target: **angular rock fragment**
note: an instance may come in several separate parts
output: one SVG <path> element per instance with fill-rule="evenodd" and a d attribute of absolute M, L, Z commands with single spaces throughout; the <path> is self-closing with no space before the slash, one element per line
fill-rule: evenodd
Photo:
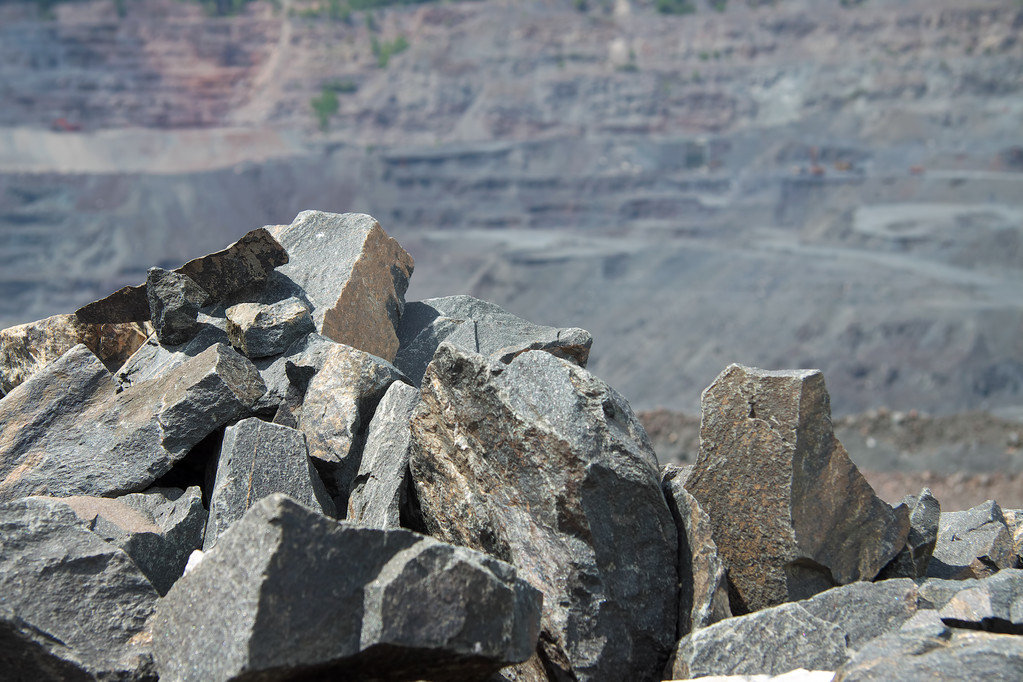
<path fill-rule="evenodd" d="M 386 531 L 336 523 L 277 493 L 257 502 L 173 588 L 159 606 L 153 628 L 154 653 L 162 682 L 189 681 L 214 682 L 231 679 L 295 679 L 480 680 L 507 664 L 527 658 L 536 644 L 541 604 L 540 594 L 516 576 L 513 567 L 490 557 L 404 530 Z"/>
<path fill-rule="evenodd" d="M 219 344 L 231 345 L 226 330 L 226 322 L 223 318 L 210 316 L 200 312 L 198 318 L 200 326 L 195 336 L 182 345 L 170 347 L 161 344 L 155 336 L 150 337 L 131 355 L 116 374 L 116 381 L 123 390 L 134 385 L 160 378 L 212 346 Z"/>
<path fill-rule="evenodd" d="M 645 432 L 626 401 L 609 386 L 579 367 L 545 352 L 525 352 L 506 364 L 442 343 L 423 380 L 422 399 L 412 419 L 413 446 L 410 465 L 425 524 L 435 537 L 481 550 L 514 564 L 522 576 L 546 594 L 539 658 L 505 676 L 509 679 L 546 679 L 545 675 L 583 680 L 657 680 L 672 649 L 677 616 L 677 532 L 660 487 L 657 461 Z"/>
<path fill-rule="evenodd" d="M 0 601 L 0 669 L 8 680 L 16 682 L 30 682 L 36 680 L 59 680 L 63 682 L 93 682 L 96 678 L 89 672 L 87 667 L 73 651 L 53 636 L 18 617 L 12 609 Z"/>
<path fill-rule="evenodd" d="M 404 307 L 404 296 L 414 266 L 412 257 L 393 239 L 386 234 L 374 218 L 363 214 L 334 214 L 315 211 L 306 211 L 299 214 L 291 225 L 277 232 L 278 238 L 290 257 L 290 262 L 278 269 L 271 278 L 263 302 L 273 302 L 296 295 L 310 304 L 317 333 L 392 362 L 398 349 L 397 327 Z"/>
<path fill-rule="evenodd" d="M 282 354 L 297 340 L 315 329 L 308 309 L 298 298 L 290 298 L 273 304 L 243 303 L 231 307 L 226 310 L 226 330 L 233 346 L 249 358 L 260 358 Z"/>
<path fill-rule="evenodd" d="M 821 372 L 814 370 L 772 372 L 732 364 L 703 392 L 700 454 L 685 486 L 707 512 L 714 525 L 714 537 L 729 575 L 732 613 L 743 613 L 807 597 L 836 585 L 874 578 L 905 544 L 909 528 L 908 512 L 898 516 L 884 501 L 878 499 L 832 432 L 829 398 Z"/>
<path fill-rule="evenodd" d="M 264 227 L 250 232 L 224 250 L 190 261 L 174 272 L 187 276 L 209 294 L 211 304 L 228 301 L 234 296 L 247 290 L 254 290 L 264 283 L 275 268 L 288 262 L 288 254 Z M 81 322 L 98 323 L 144 321 L 150 319 L 150 308 L 145 284 L 133 287 L 125 287 L 102 299 L 82 307 L 75 314 Z"/>
<path fill-rule="evenodd" d="M 881 580 L 901 577 L 919 579 L 926 576 L 929 563 L 937 541 L 940 512 L 940 504 L 928 488 L 924 488 L 919 497 L 907 496 L 902 502 L 910 511 L 910 527 L 906 545 L 900 552 L 883 570 L 880 575 Z"/>
<path fill-rule="evenodd" d="M 990 500 L 967 511 L 941 513 L 936 545 L 928 566 L 927 577 L 947 579 L 984 578 L 1001 569 L 1016 567 L 1016 560 L 1012 537 L 997 503 Z"/>
<path fill-rule="evenodd" d="M 249 417 L 226 429 L 217 466 L 216 480 L 210 500 L 210 512 L 202 549 L 206 551 L 215 545 L 219 537 L 253 505 L 263 498 L 273 493 L 284 493 L 300 503 L 330 516 L 335 516 L 335 508 L 307 454 L 305 438 L 300 431 Z"/>
<path fill-rule="evenodd" d="M 442 342 L 448 342 L 465 350 L 495 357 L 504 362 L 527 350 L 545 350 L 585 368 L 593 338 L 586 330 L 575 328 L 557 328 L 533 324 L 506 311 L 497 305 L 466 295 L 431 299 L 407 304 L 398 332 L 400 347 L 394 361 L 396 366 L 408 375 L 416 385 L 420 384 L 427 366 Z"/>
<path fill-rule="evenodd" d="M 930 682 L 934 680 L 1023 680 L 1023 639 L 1015 636 L 966 631 L 953 631 L 943 636 L 932 636 L 922 631 L 911 631 L 890 633 L 867 643 L 849 662 L 836 671 L 835 682 L 861 682 L 894 679 L 904 682 Z"/>
<path fill-rule="evenodd" d="M 179 345 L 185 343 L 197 334 L 200 328 L 198 319 L 199 308 L 203 306 L 209 298 L 209 294 L 187 276 L 159 268 L 151 268 L 148 272 L 146 292 L 150 308 L 150 315 L 156 335 L 162 345 Z"/>
<path fill-rule="evenodd" d="M 732 615 L 729 607 L 727 577 L 712 537 L 712 523 L 696 500 L 684 488 L 685 475 L 689 472 L 680 467 L 667 465 L 662 475 L 662 487 L 678 529 L 679 571 L 680 588 L 678 634 L 684 635 L 695 629 L 705 627 Z"/>
<path fill-rule="evenodd" d="M 220 344 L 197 355 L 164 376 L 119 392 L 106 369 L 85 346 L 77 346 L 0 401 L 0 502 L 35 494 L 65 497 L 76 495 L 110 496 L 143 490 L 165 473 L 207 435 L 229 421 L 245 416 L 265 389 L 253 365 L 229 347 Z"/>
<path fill-rule="evenodd" d="M 0 642 L 10 637 L 18 642 L 14 651 L 5 648 L 0 661 L 9 656 L 24 670 L 25 679 L 65 679 L 45 676 L 52 670 L 78 670 L 67 679 L 155 680 L 150 652 L 148 622 L 159 595 L 128 555 L 89 530 L 65 504 L 29 498 L 0 505 L 0 622 Z M 9 680 L 12 668 L 3 669 L 4 678 Z"/>
<path fill-rule="evenodd" d="M 322 366 L 310 382 L 303 398 L 299 428 L 306 436 L 310 456 L 314 461 L 335 501 L 338 511 L 347 510 L 350 491 L 359 468 L 368 423 L 378 403 L 392 383 L 404 379 L 403 375 L 389 363 L 377 357 L 343 344 L 330 344 L 325 353 Z"/>
<path fill-rule="evenodd" d="M 73 315 L 57 315 L 42 320 L 0 330 L 0 395 L 8 393 L 41 369 L 58 358 L 78 344 L 85 344 L 104 364 L 112 372 L 116 371 L 146 339 L 153 332 L 149 323 L 91 324 L 81 322 Z"/>
<path fill-rule="evenodd" d="M 885 633 L 899 628 L 917 613 L 918 586 L 911 580 L 904 578 L 877 582 L 859 582 L 831 589 L 798 603 L 807 611 L 817 617 L 835 624 L 847 635 L 847 646 L 852 650 L 857 650 L 866 642 Z"/>
<path fill-rule="evenodd" d="M 978 629 L 1008 634 L 1023 635 L 1023 571 L 1016 569 L 1005 569 L 993 575 L 959 591 L 940 609 L 939 615 L 943 622 L 952 627 Z"/>
<path fill-rule="evenodd" d="M 182 574 L 189 555 L 201 545 L 207 515 L 202 503 L 202 497 L 198 486 L 185 491 L 167 488 L 155 488 L 143 493 L 131 494 L 115 499 L 85 496 L 61 498 L 40 497 L 34 498 L 68 506 L 90 530 L 128 554 L 162 596 Z"/>
<path fill-rule="evenodd" d="M 349 498 L 347 521 L 375 528 L 388 529 L 401 527 L 402 516 L 410 516 L 408 495 L 411 478 L 409 470 L 409 456 L 411 444 L 410 421 L 415 408 L 419 401 L 419 390 L 398 380 L 390 385 L 375 411 L 369 426 L 359 471 Z"/>
<path fill-rule="evenodd" d="M 841 628 L 810 613 L 799 604 L 785 604 L 743 616 L 731 618 L 691 633 L 680 640 L 676 653 L 673 676 L 679 680 L 714 675 L 779 675 L 797 668 L 820 670 L 834 670 L 848 660 L 845 633 Z"/>

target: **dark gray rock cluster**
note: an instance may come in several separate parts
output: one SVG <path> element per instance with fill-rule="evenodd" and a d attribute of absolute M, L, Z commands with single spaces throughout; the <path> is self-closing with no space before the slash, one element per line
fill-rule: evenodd
<path fill-rule="evenodd" d="M 290 225 L 255 230 L 233 246 L 172 271 L 152 269 L 147 282 L 80 309 L 77 322 L 43 321 L 1 336 L 17 350 L 0 359 L 17 376 L 0 402 L 0 680 L 507 680 L 652 680 L 717 675 L 779 675 L 810 668 L 814 679 L 920 678 L 940 669 L 947 679 L 1019 678 L 1023 657 L 1023 571 L 1017 570 L 1023 513 L 989 504 L 946 515 L 928 489 L 893 508 L 876 497 L 832 433 L 828 396 L 821 373 L 728 367 L 704 394 L 700 458 L 693 467 L 661 469 L 647 436 L 624 397 L 585 368 L 593 338 L 582 329 L 538 326 L 468 295 L 404 304 L 413 259 L 368 216 L 304 212 Z M 67 330 L 87 328 L 130 353 L 103 353 Z M 116 338 L 153 330 L 142 345 Z"/>

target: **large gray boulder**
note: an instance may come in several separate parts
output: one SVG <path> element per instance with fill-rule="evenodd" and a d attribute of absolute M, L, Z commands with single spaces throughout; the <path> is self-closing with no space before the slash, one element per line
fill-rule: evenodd
<path fill-rule="evenodd" d="M 695 498 L 685 490 L 684 482 L 689 469 L 667 464 L 662 473 L 662 488 L 678 530 L 679 569 L 678 573 L 680 582 L 678 632 L 680 636 L 732 616 L 729 605 L 726 573 L 712 536 L 712 523 Z"/>
<path fill-rule="evenodd" d="M 906 545 L 899 553 L 883 570 L 880 575 L 881 579 L 901 578 L 921 579 L 926 576 L 929 564 L 937 542 L 940 516 L 940 504 L 928 488 L 924 488 L 919 496 L 907 496 L 902 503 L 910 512 L 910 527 Z"/>
<path fill-rule="evenodd" d="M 875 582 L 859 582 L 831 589 L 797 603 L 813 615 L 836 625 L 847 635 L 847 646 L 852 650 L 857 650 L 871 639 L 900 628 L 918 613 L 918 588 L 914 581 L 904 578 Z"/>
<path fill-rule="evenodd" d="M 465 548 L 448 545 L 409 531 L 362 528 L 330 520 L 277 493 L 257 502 L 175 586 L 160 603 L 153 627 L 153 647 L 161 682 L 214 682 L 231 679 L 286 680 L 306 679 L 481 680 L 508 663 L 524 660 L 531 654 L 538 634 L 541 596 L 503 562 Z"/>
<path fill-rule="evenodd" d="M 207 515 L 199 487 L 192 487 L 186 491 L 170 488 L 154 488 L 142 493 L 130 494 L 115 499 L 85 496 L 58 498 L 41 497 L 37 498 L 68 506 L 90 530 L 128 554 L 153 585 L 160 595 L 164 595 L 182 574 L 190 554 L 202 546 L 203 536 Z"/>
<path fill-rule="evenodd" d="M 346 345 L 333 343 L 323 349 L 322 364 L 308 385 L 303 398 L 298 425 L 306 437 L 309 452 L 332 496 L 339 511 L 347 510 L 349 495 L 359 468 L 368 425 L 376 407 L 391 384 L 405 378 L 394 366 L 380 358 Z"/>
<path fill-rule="evenodd" d="M 990 577 L 965 586 L 941 607 L 939 615 L 943 622 L 952 627 L 979 629 L 1009 634 L 1023 635 L 1023 570 L 1013 569 L 1004 569 Z"/>
<path fill-rule="evenodd" d="M 257 418 L 250 418 L 241 421 L 225 430 L 222 446 L 217 463 L 215 484 L 210 498 L 210 511 L 202 549 L 207 550 L 216 544 L 220 536 L 250 508 L 261 499 L 273 493 L 284 493 L 299 502 L 328 516 L 335 516 L 335 507 L 309 458 L 304 435 L 297 430 L 263 421 Z"/>
<path fill-rule="evenodd" d="M 446 342 L 468 351 L 495 357 L 506 362 L 516 355 L 527 350 L 545 350 L 585 368 L 593 338 L 589 333 L 579 328 L 560 328 L 538 325 L 513 315 L 495 304 L 465 295 L 458 295 L 408 303 L 398 330 L 400 347 L 394 362 L 416 385 L 420 385 L 424 373 L 440 344 Z"/>
<path fill-rule="evenodd" d="M 155 680 L 151 663 L 149 621 L 159 597 L 155 589 L 127 554 L 89 530 L 68 506 L 52 501 L 28 498 L 0 505 L 0 641 L 13 647 L 0 654 L 0 662 L 13 661 L 14 667 L 1 670 L 3 679 L 43 680 L 50 679 Z"/>
<path fill-rule="evenodd" d="M 309 304 L 317 332 L 337 342 L 346 344 L 389 361 L 393 360 L 398 349 L 396 330 L 404 307 L 404 296 L 414 265 L 412 257 L 393 239 L 386 234 L 374 218 L 363 214 L 336 214 L 305 210 L 288 226 L 275 228 L 274 234 L 289 255 L 290 261 L 274 273 L 263 296 L 263 302 L 273 302 L 296 296 Z"/>
<path fill-rule="evenodd" d="M 370 423 L 358 473 L 350 496 L 346 519 L 353 523 L 381 529 L 400 528 L 403 515 L 407 518 L 411 515 L 409 493 L 411 482 L 409 463 L 411 444 L 410 420 L 420 397 L 417 389 L 400 381 L 392 383 L 377 407 Z"/>
<path fill-rule="evenodd" d="M 228 422 L 247 415 L 253 404 L 265 389 L 253 364 L 227 346 L 219 345 L 202 352 L 160 378 L 120 391 L 103 365 L 85 346 L 80 344 L 17 388 L 0 402 L 0 502 L 35 494 L 63 497 L 78 495 L 110 496 L 143 490 L 168 471 L 207 435 Z"/>
<path fill-rule="evenodd" d="M 209 298 L 209 294 L 187 276 L 182 274 L 155 267 L 148 271 L 146 292 L 150 307 L 150 315 L 156 335 L 162 345 L 180 345 L 191 339 L 201 329 L 197 318 L 199 310 Z"/>
<path fill-rule="evenodd" d="M 983 578 L 1001 569 L 1016 567 L 1017 558 L 1013 545 L 1013 539 L 997 502 L 990 500 L 969 510 L 956 512 L 945 512 L 940 514 L 937 540 L 927 571 L 928 577 L 947 579 Z"/>
<path fill-rule="evenodd" d="M 676 652 L 673 673 L 674 679 L 686 679 L 717 675 L 778 675 L 800 668 L 815 670 L 834 670 L 848 660 L 845 632 L 838 626 L 811 614 L 799 604 L 784 605 L 725 620 L 705 628 L 696 630 L 681 639 Z"/>
<path fill-rule="evenodd" d="M 909 527 L 908 509 L 900 516 L 875 495 L 832 432 L 829 398 L 820 370 L 766 371 L 732 364 L 704 392 L 702 398 L 701 444 L 697 463 L 686 481 L 686 488 L 699 502 L 714 523 L 714 537 L 729 574 L 732 612 L 743 613 L 807 597 L 836 585 L 874 578 L 905 545 Z"/>
<path fill-rule="evenodd" d="M 545 352 L 525 352 L 507 364 L 443 343 L 423 379 L 422 399 L 412 419 L 413 444 L 410 465 L 426 527 L 437 538 L 487 552 L 515 565 L 521 576 L 546 594 L 539 658 L 507 675 L 520 680 L 559 678 L 585 680 L 657 680 L 675 642 L 678 590 L 676 529 L 659 485 L 658 463 L 645 432 L 624 398 L 599 379 L 575 365 Z"/>
<path fill-rule="evenodd" d="M 233 346 L 249 358 L 260 358 L 278 355 L 284 352 L 295 342 L 315 329 L 309 310 L 299 299 L 293 297 L 273 304 L 242 303 L 232 306 L 226 310 L 226 330 Z"/>

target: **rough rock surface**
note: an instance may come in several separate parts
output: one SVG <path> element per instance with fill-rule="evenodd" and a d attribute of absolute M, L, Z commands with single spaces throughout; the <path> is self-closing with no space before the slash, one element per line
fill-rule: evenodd
<path fill-rule="evenodd" d="M 393 362 L 419 386 L 426 368 L 440 344 L 445 341 L 466 350 L 500 358 L 504 362 L 527 350 L 545 350 L 585 368 L 593 338 L 587 331 L 576 328 L 560 328 L 538 325 L 513 315 L 497 305 L 466 295 L 458 295 L 408 303 L 398 331 L 401 346 Z"/>
<path fill-rule="evenodd" d="M 80 344 L 0 401 L 0 502 L 31 494 L 108 496 L 144 490 L 207 435 L 229 421 L 245 416 L 265 389 L 252 363 L 223 344 L 206 350 L 160 378 L 119 392 L 106 369 L 85 346 Z"/>
<path fill-rule="evenodd" d="M 896 579 L 877 582 L 859 582 L 831 589 L 798 603 L 814 616 L 836 624 L 847 636 L 847 647 L 856 651 L 869 640 L 899 628 L 918 612 L 918 591 L 916 583 L 908 579 Z"/>
<path fill-rule="evenodd" d="M 743 616 L 728 619 L 691 633 L 679 641 L 672 675 L 679 680 L 710 675 L 761 674 L 778 675 L 800 667 L 818 670 L 832 670 L 842 665 L 848 658 L 845 633 L 841 628 L 810 613 L 799 604 L 786 604 Z"/>
<path fill-rule="evenodd" d="M 667 464 L 662 474 L 662 488 L 678 529 L 679 571 L 680 583 L 678 633 L 681 637 L 695 629 L 705 627 L 732 615 L 729 607 L 727 577 L 713 538 L 711 521 L 694 497 L 685 490 L 684 483 L 689 470 Z"/>
<path fill-rule="evenodd" d="M 310 304 L 317 333 L 392 362 L 398 349 L 397 328 L 404 305 L 404 296 L 414 265 L 412 257 L 393 239 L 386 234 L 374 218 L 363 214 L 336 214 L 304 210 L 290 225 L 277 231 L 277 237 L 291 259 L 275 272 L 270 281 L 267 303 L 296 295 Z"/>
<path fill-rule="evenodd" d="M 179 489 L 157 488 L 141 493 L 126 495 L 116 499 L 84 496 L 61 498 L 40 497 L 36 498 L 66 505 L 96 534 L 127 553 L 160 594 L 164 595 L 182 574 L 189 555 L 201 546 L 207 516 L 199 487 L 193 487 L 185 491 Z"/>
<path fill-rule="evenodd" d="M 546 594 L 539 658 L 515 673 L 518 679 L 542 679 L 544 667 L 555 677 L 574 675 L 578 680 L 657 679 L 671 651 L 677 616 L 677 531 L 660 488 L 657 461 L 644 431 L 626 401 L 606 384 L 579 367 L 545 352 L 525 352 L 506 364 L 443 343 L 423 380 L 422 399 L 412 420 L 413 446 L 410 465 L 425 523 L 432 535 L 453 543 L 479 549 L 514 564 L 522 576 Z"/>
<path fill-rule="evenodd" d="M 288 263 L 288 254 L 264 227 L 250 232 L 223 250 L 190 261 L 173 272 L 187 276 L 209 294 L 210 302 L 223 302 L 244 291 L 256 288 L 267 280 L 274 268 Z M 142 321 L 150 319 L 150 306 L 147 294 L 147 284 L 131 287 L 125 287 L 102 299 L 86 305 L 76 311 L 75 315 L 83 322 L 100 323 Z"/>
<path fill-rule="evenodd" d="M 200 312 L 198 318 L 200 328 L 195 336 L 181 346 L 169 347 L 161 344 L 156 337 L 152 336 L 131 355 L 116 374 L 116 380 L 123 390 L 133 385 L 159 378 L 210 347 L 221 343 L 231 345 L 226 332 L 226 322 L 223 318 L 204 314 Z"/>
<path fill-rule="evenodd" d="M 308 308 L 298 299 L 293 297 L 273 304 L 243 303 L 232 306 L 226 310 L 226 330 L 233 346 L 247 357 L 258 358 L 279 355 L 301 337 L 315 330 Z"/>
<path fill-rule="evenodd" d="M 703 393 L 700 454 L 685 486 L 712 518 L 715 539 L 729 575 L 731 608 L 737 614 L 811 596 L 834 585 L 873 579 L 905 544 L 909 528 L 908 511 L 899 518 L 887 504 L 877 498 L 832 433 L 829 400 L 822 373 L 812 370 L 772 372 L 731 364 Z"/>
<path fill-rule="evenodd" d="M 1010 634 L 1023 635 L 1023 571 L 1016 569 L 1005 569 L 992 576 L 965 587 L 954 595 L 939 611 L 939 615 L 943 622 L 952 627 L 979 629 Z"/>
<path fill-rule="evenodd" d="M 299 428 L 306 436 L 309 451 L 335 501 L 338 511 L 347 510 L 350 491 L 359 468 L 367 428 L 374 410 L 391 384 L 405 378 L 393 365 L 373 355 L 343 344 L 332 344 L 324 350 L 323 362 L 320 369 L 309 383 L 302 402 Z"/>
<path fill-rule="evenodd" d="M 1013 540 L 999 506 L 996 502 L 990 500 L 967 511 L 941 513 L 936 545 L 926 573 L 930 577 L 949 579 L 983 578 L 1000 569 L 1015 567 L 1017 559 L 1013 546 Z"/>
<path fill-rule="evenodd" d="M 74 315 L 64 314 L 25 324 L 0 330 L 0 396 L 5 395 L 50 363 L 78 344 L 85 344 L 104 364 L 110 372 L 115 372 L 147 338 L 153 332 L 149 323 L 89 324 L 81 322 Z"/>
<path fill-rule="evenodd" d="M 17 638 L 33 640 L 34 653 L 18 662 L 22 679 L 46 679 L 47 665 L 78 668 L 90 675 L 85 679 L 154 680 L 150 651 L 148 621 L 159 597 L 155 589 L 127 554 L 92 532 L 67 506 L 53 501 L 28 498 L 0 505 L 0 594 L 4 595 L 0 609 L 0 632 L 14 633 Z M 10 669 L 2 671 L 9 680 Z"/>
<path fill-rule="evenodd" d="M 150 308 L 150 316 L 157 337 L 163 345 L 180 345 L 191 339 L 201 329 L 197 318 L 199 310 L 209 298 L 209 294 L 192 280 L 188 276 L 160 268 L 152 268 L 148 271 L 146 293 Z"/>
<path fill-rule="evenodd" d="M 243 674 L 256 679 L 302 679 L 314 676 L 332 679 L 483 679 L 507 663 L 523 660 L 531 654 L 538 632 L 541 596 L 504 563 L 465 548 L 456 547 L 407 531 L 360 528 L 328 519 L 277 493 L 254 505 L 160 603 L 153 628 L 153 648 L 162 681 L 192 680 L 204 682 L 232 679 Z"/>
<path fill-rule="evenodd" d="M 283 493 L 300 503 L 329 516 L 335 516 L 335 508 L 309 458 L 304 435 L 297 430 L 263 421 L 257 418 L 248 418 L 226 429 L 217 465 L 215 482 L 210 500 L 210 511 L 202 550 L 207 551 L 216 544 L 219 537 L 251 507 L 261 499 L 273 493 Z"/>
<path fill-rule="evenodd" d="M 410 420 L 420 397 L 418 390 L 400 381 L 393 382 L 376 408 L 369 426 L 359 470 L 350 496 L 346 519 L 350 522 L 375 528 L 388 529 L 401 527 L 401 517 L 410 515 L 408 494 L 411 481 L 409 462 L 411 443 Z"/>
<path fill-rule="evenodd" d="M 907 496 L 902 503 L 910 512 L 910 527 L 906 545 L 899 553 L 884 569 L 879 576 L 883 579 L 903 577 L 915 579 L 923 578 L 926 574 L 937 540 L 940 516 L 940 504 L 928 488 L 924 488 L 919 496 Z"/>

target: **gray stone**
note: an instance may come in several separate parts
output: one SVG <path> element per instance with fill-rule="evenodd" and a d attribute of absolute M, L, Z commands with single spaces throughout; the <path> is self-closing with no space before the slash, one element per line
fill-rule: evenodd
<path fill-rule="evenodd" d="M 505 664 L 526 659 L 535 647 L 542 597 L 503 562 L 462 547 L 456 547 L 407 531 L 363 528 L 330 520 L 277 493 L 256 503 L 176 585 L 160 603 L 154 623 L 154 653 L 162 682 L 244 679 L 278 680 L 295 679 L 482 680 Z"/>
<path fill-rule="evenodd" d="M 143 493 L 126 495 L 116 499 L 85 496 L 58 498 L 39 497 L 35 498 L 66 505 L 97 535 L 126 552 L 150 581 L 159 594 L 164 595 L 182 574 L 189 555 L 201 546 L 207 514 L 202 504 L 201 491 L 197 486 L 184 491 L 170 488 L 155 488 Z"/>
<path fill-rule="evenodd" d="M 951 598 L 960 591 L 976 585 L 979 581 L 975 579 L 952 580 L 946 579 L 929 578 L 920 583 L 918 599 L 919 604 L 922 609 L 939 610 L 945 606 Z"/>
<path fill-rule="evenodd" d="M 850 649 L 857 650 L 866 642 L 885 633 L 899 628 L 918 612 L 918 588 L 914 581 L 903 578 L 872 583 L 860 582 L 831 589 L 798 603 L 814 616 L 835 624 L 847 635 L 847 644 Z"/>
<path fill-rule="evenodd" d="M 77 346 L 0 401 L 0 502 L 35 494 L 65 497 L 76 495 L 112 496 L 146 489 L 215 429 L 246 414 L 265 389 L 252 363 L 227 346 L 219 345 L 206 350 L 160 378 L 119 392 L 106 369 L 85 346 Z"/>
<path fill-rule="evenodd" d="M 162 345 L 156 337 L 152 336 L 131 355 L 116 374 L 116 381 L 123 390 L 134 385 L 160 378 L 212 346 L 219 344 L 231 345 L 226 332 L 226 320 L 222 317 L 208 315 L 200 311 L 198 318 L 200 326 L 196 335 L 183 344 L 173 347 Z"/>
<path fill-rule="evenodd" d="M 880 579 L 887 579 L 903 577 L 914 579 L 921 579 L 927 575 L 927 569 L 937 542 L 940 513 L 940 504 L 928 488 L 924 488 L 918 497 L 908 496 L 901 503 L 910 510 L 910 528 L 906 545 L 900 552 L 883 570 L 880 575 Z"/>
<path fill-rule="evenodd" d="M 901 682 L 931 682 L 935 680 L 1023 680 L 1023 637 L 966 631 L 951 631 L 942 636 L 932 636 L 923 631 L 914 630 L 887 634 L 868 643 L 857 652 L 848 663 L 836 671 L 835 682 L 862 682 L 897 679 Z"/>
<path fill-rule="evenodd" d="M 998 504 L 990 500 L 967 511 L 941 513 L 937 541 L 927 572 L 928 577 L 948 579 L 983 578 L 1001 569 L 1015 567 L 1017 558 L 1013 548 L 1013 540 Z"/>
<path fill-rule="evenodd" d="M 208 550 L 216 544 L 219 537 L 251 507 L 261 499 L 273 493 L 284 493 L 301 503 L 330 516 L 335 516 L 335 508 L 308 456 L 305 439 L 301 432 L 287 427 L 269 423 L 256 418 L 248 418 L 226 429 L 217 465 L 216 479 L 210 501 L 210 512 L 202 550 Z"/>
<path fill-rule="evenodd" d="M 440 344 L 445 341 L 465 350 L 495 357 L 507 363 L 515 356 L 527 350 L 545 350 L 585 368 L 593 338 L 586 330 L 575 328 L 558 328 L 533 324 L 506 311 L 497 305 L 466 295 L 457 295 L 407 304 L 398 332 L 401 346 L 394 361 L 396 366 L 408 375 L 416 385 L 420 384 L 424 373 Z"/>
<path fill-rule="evenodd" d="M 187 276 L 209 294 L 211 302 L 224 302 L 241 293 L 259 288 L 267 279 L 274 268 L 288 263 L 288 254 L 264 227 L 250 232 L 224 250 L 190 261 L 173 272 Z M 83 322 L 98 323 L 144 321 L 150 319 L 150 306 L 147 295 L 147 285 L 125 287 L 102 299 L 84 306 L 76 311 L 75 315 Z"/>
<path fill-rule="evenodd" d="M 305 210 L 298 215 L 292 224 L 277 231 L 278 239 L 290 255 L 290 262 L 277 270 L 269 280 L 262 302 L 273 302 L 296 295 L 309 304 L 317 332 L 337 342 L 346 344 L 389 361 L 393 360 L 398 349 L 396 330 L 404 307 L 404 296 L 414 266 L 412 257 L 393 239 L 386 234 L 374 218 L 363 214 L 336 214 Z"/>
<path fill-rule="evenodd" d="M 115 372 L 147 338 L 153 332 L 150 323 L 98 324 L 82 323 L 75 315 L 57 315 L 42 320 L 0 330 L 0 396 L 7 393 L 78 344 L 84 344 L 102 361 L 109 371 Z"/>
<path fill-rule="evenodd" d="M 95 678 L 73 650 L 48 633 L 19 618 L 11 608 L 0 601 L 0 669 L 4 675 L 4 679 L 10 682 L 34 682 L 38 680 L 58 680 L 62 682 L 94 682 Z"/>
<path fill-rule="evenodd" d="M 703 393 L 700 454 L 685 487 L 708 513 L 714 525 L 714 538 L 729 575 L 732 613 L 743 613 L 807 597 L 836 585 L 874 578 L 905 544 L 909 528 L 908 510 L 899 516 L 873 492 L 832 432 L 829 397 L 820 370 L 767 371 L 731 364 Z"/>
<path fill-rule="evenodd" d="M 848 660 L 845 634 L 841 628 L 810 613 L 799 604 L 786 604 L 743 616 L 731 618 L 691 633 L 680 640 L 676 653 L 673 675 L 677 680 L 713 675 L 777 675 L 799 668 L 818 670 L 833 670 Z"/>
<path fill-rule="evenodd" d="M 199 308 L 203 306 L 209 298 L 209 294 L 187 276 L 159 268 L 151 268 L 148 272 L 146 291 L 150 307 L 150 315 L 156 335 L 161 344 L 174 346 L 185 343 L 197 334 L 200 328 L 198 319 Z"/>
<path fill-rule="evenodd" d="M 957 592 L 939 611 L 939 615 L 943 622 L 953 627 L 979 629 L 1008 634 L 1023 635 L 1023 571 L 1016 569 L 1004 569 L 992 576 L 979 581 Z"/>
<path fill-rule="evenodd" d="M 947 637 L 950 633 L 949 629 L 941 619 L 937 612 L 932 609 L 921 609 L 908 620 L 898 629 L 903 632 L 917 631 L 918 634 L 923 634 L 935 637 Z"/>
<path fill-rule="evenodd" d="M 315 330 L 308 308 L 298 298 L 290 298 L 273 304 L 243 303 L 232 306 L 226 310 L 227 332 L 233 346 L 249 358 L 267 357 L 281 354 L 300 338 Z"/>
<path fill-rule="evenodd" d="M 94 534 L 65 504 L 29 498 L 0 505 L 0 593 L 4 610 L 2 630 L 27 643 L 19 652 L 5 652 L 6 656 L 16 657 L 30 670 L 51 664 L 85 671 L 91 679 L 131 680 L 154 679 L 149 643 L 148 622 L 158 599 L 156 590 L 126 553 Z"/>
<path fill-rule="evenodd" d="M 410 422 L 414 410 L 420 399 L 418 389 L 397 380 L 390 386 L 374 412 L 369 428 L 359 470 L 349 500 L 347 518 L 350 522 L 375 528 L 388 529 L 401 527 L 401 518 L 410 516 L 408 495 L 411 482 L 409 460 L 411 443 Z"/>
<path fill-rule="evenodd" d="M 339 511 L 347 510 L 350 491 L 359 469 L 367 428 L 375 408 L 391 384 L 405 378 L 394 366 L 378 357 L 343 344 L 332 344 L 325 349 L 321 368 L 310 382 L 304 395 L 298 424 L 300 429 L 306 436 L 309 452 L 332 496 Z"/>
<path fill-rule="evenodd" d="M 546 594 L 539 657 L 512 673 L 520 679 L 546 679 L 546 674 L 581 680 L 657 680 L 674 644 L 677 614 L 677 531 L 659 485 L 659 466 L 645 432 L 623 396 L 578 366 L 545 352 L 525 352 L 507 364 L 442 343 L 423 380 L 422 399 L 412 419 L 413 444 L 410 465 L 423 517 L 432 536 L 478 549 L 514 564 L 522 576 Z"/>
<path fill-rule="evenodd" d="M 729 606 L 726 572 L 717 551 L 717 547 L 712 537 L 712 523 L 697 501 L 684 488 L 685 477 L 692 469 L 667 465 L 662 474 L 662 488 L 678 529 L 679 568 L 678 574 L 680 582 L 678 632 L 679 636 L 687 634 L 692 630 L 705 627 L 732 615 Z"/>

